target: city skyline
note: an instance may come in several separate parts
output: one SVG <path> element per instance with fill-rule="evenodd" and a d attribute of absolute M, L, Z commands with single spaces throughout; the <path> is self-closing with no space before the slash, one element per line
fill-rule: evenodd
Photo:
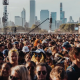
<path fill-rule="evenodd" d="M 65 11 L 65 16 L 68 20 L 66 21 L 69 21 L 69 17 L 72 16 L 74 21 L 77 21 L 79 19 L 80 15 L 80 13 L 78 9 L 80 6 L 80 5 L 78 5 L 80 1 L 78 0 L 77 1 L 73 0 L 46 0 L 48 1 L 44 0 L 35 0 L 36 4 L 35 3 L 36 7 L 36 13 L 35 11 L 36 15 L 34 15 L 38 17 L 38 20 L 40 20 L 40 11 L 43 10 L 49 10 L 51 12 L 57 12 L 57 20 L 60 20 L 60 10 L 59 5 L 60 7 L 60 2 L 62 2 L 63 6 L 63 11 Z M 28 23 L 30 19 L 30 9 L 29 11 L 30 7 L 30 0 L 19 0 L 15 1 L 13 0 L 9 0 L 8 12 L 9 14 L 9 21 L 12 20 L 10 21 L 14 21 L 14 16 L 20 16 L 22 9 L 25 8 L 26 12 L 26 19 Z M 3 15 L 3 9 L 2 0 L 0 0 L 0 17 L 4 16 Z M 71 3 L 72 2 L 72 4 L 68 4 Z M 48 6 L 49 5 L 51 6 Z M 13 12 L 14 11 L 16 12 Z"/>

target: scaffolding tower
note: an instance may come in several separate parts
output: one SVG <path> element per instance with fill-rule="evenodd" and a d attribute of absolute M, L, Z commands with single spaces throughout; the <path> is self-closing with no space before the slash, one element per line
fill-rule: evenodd
<path fill-rule="evenodd" d="M 2 20 L 3 24 L 3 33 L 6 34 L 7 34 L 7 27 L 8 21 L 7 23 L 8 19 L 7 7 L 9 4 L 9 0 L 3 0 L 3 4 L 4 8 Z"/>

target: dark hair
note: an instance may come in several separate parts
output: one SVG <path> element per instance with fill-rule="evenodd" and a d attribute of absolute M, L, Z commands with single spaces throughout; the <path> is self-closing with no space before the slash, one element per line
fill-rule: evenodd
<path fill-rule="evenodd" d="M 47 71 L 47 75 L 46 79 L 49 80 L 50 79 L 50 75 L 49 75 L 51 71 L 51 67 L 46 63 L 40 63 L 38 64 L 37 64 L 36 68 L 39 66 L 45 66 Z"/>
<path fill-rule="evenodd" d="M 27 61 L 26 64 L 31 63 L 36 67 L 36 66 L 35 62 L 31 61 Z"/>
<path fill-rule="evenodd" d="M 4 59 L 3 53 L 0 52 L 0 57 L 2 57 Z"/>
<path fill-rule="evenodd" d="M 5 64 L 10 66 L 11 69 L 12 65 L 12 64 L 8 62 L 6 62 L 1 65 L 3 66 Z"/>
<path fill-rule="evenodd" d="M 24 55 L 23 51 L 19 51 L 19 56 L 24 57 Z"/>

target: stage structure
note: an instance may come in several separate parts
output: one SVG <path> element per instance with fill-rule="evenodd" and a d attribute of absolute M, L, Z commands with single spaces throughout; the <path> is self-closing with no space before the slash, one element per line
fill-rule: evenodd
<path fill-rule="evenodd" d="M 9 0 L 3 0 L 3 4 L 4 8 L 2 20 L 3 24 L 3 30 L 4 32 L 2 33 L 7 34 L 7 27 L 8 21 L 7 23 L 8 19 L 7 7 L 9 4 Z"/>

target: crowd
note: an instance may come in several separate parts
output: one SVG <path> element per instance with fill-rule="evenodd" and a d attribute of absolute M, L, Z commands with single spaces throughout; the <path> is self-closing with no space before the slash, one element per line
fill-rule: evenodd
<path fill-rule="evenodd" d="M 80 80 L 80 35 L 78 34 L 18 34 L 12 35 L 9 34 L 5 35 L 0 35 L 0 80 Z"/>

